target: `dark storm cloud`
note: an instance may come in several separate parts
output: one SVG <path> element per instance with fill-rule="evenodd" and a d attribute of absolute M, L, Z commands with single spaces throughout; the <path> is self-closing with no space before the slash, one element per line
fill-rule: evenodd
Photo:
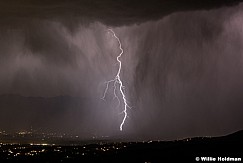
<path fill-rule="evenodd" d="M 45 22 L 34 22 L 28 26 L 24 29 L 26 34 L 24 42 L 24 46 L 28 49 L 33 53 L 37 54 L 44 58 L 48 62 L 62 64 L 62 65 L 67 63 L 72 64 L 70 65 L 75 64 L 76 57 L 77 53 L 77 49 L 74 45 L 70 46 L 68 42 L 64 36 L 61 34 L 66 31 L 63 31 L 61 25 L 58 29 L 58 24 L 53 23 L 43 21 Z M 55 62 L 52 61 L 54 60 Z"/>
<path fill-rule="evenodd" d="M 153 19 L 158 19 L 166 15 L 170 14 L 174 12 L 192 10 L 217 8 L 218 7 L 234 5 L 242 0 L 205 0 L 201 1 L 197 0 L 152 0 L 148 1 L 134 0 L 104 0 L 100 1 L 94 0 L 76 0 L 71 2 L 67 0 L 40 1 L 24 0 L 12 0 L 10 1 L 4 1 L 0 2 L 0 7 L 1 13 L 0 17 L 2 22 L 13 23 L 13 21 L 16 21 L 16 17 L 21 18 L 21 22 L 27 18 L 40 18 L 57 19 L 61 21 L 71 28 L 76 28 L 76 23 L 73 23 L 73 21 L 80 21 L 84 24 L 89 23 L 95 21 L 99 21 L 109 25 L 121 25 L 128 24 L 139 23 Z"/>
<path fill-rule="evenodd" d="M 229 7 L 224 7 L 230 4 L 234 4 L 238 1 L 152 1 L 148 2 L 134 1 L 76 1 L 72 3 L 65 1 L 44 1 L 36 2 L 24 0 L 16 1 L 0 2 L 1 13 L 0 42 L 0 94 L 19 94 L 23 96 L 41 96 L 45 98 L 41 99 L 17 97 L 10 97 L 17 100 L 11 105 L 3 105 L 9 100 L 2 100 L 0 104 L 5 108 L 1 110 L 1 127 L 21 128 L 23 126 L 50 126 L 54 128 L 60 128 L 69 132 L 73 129 L 76 133 L 90 132 L 85 136 L 94 134 L 99 135 L 132 135 L 136 138 L 154 138 L 173 139 L 186 136 L 211 135 L 225 134 L 242 128 L 242 104 L 241 100 L 243 88 L 242 46 L 243 42 L 242 27 L 242 4 Z M 117 41 L 107 31 L 108 25 L 116 32 L 122 43 L 124 50 L 124 54 L 122 58 L 123 65 L 121 73 L 129 103 L 133 108 L 128 110 L 129 116 L 124 126 L 125 132 L 119 132 L 119 125 L 122 119 L 121 108 L 116 108 L 117 103 L 110 94 L 105 102 L 101 100 L 105 86 L 104 82 L 113 78 L 116 71 L 115 58 L 119 52 Z M 61 95 L 76 96 L 80 98 L 74 100 L 64 96 L 44 99 L 47 97 Z M 17 117 L 20 113 L 24 117 L 24 121 Z M 8 117 L 16 121 L 11 124 Z"/>

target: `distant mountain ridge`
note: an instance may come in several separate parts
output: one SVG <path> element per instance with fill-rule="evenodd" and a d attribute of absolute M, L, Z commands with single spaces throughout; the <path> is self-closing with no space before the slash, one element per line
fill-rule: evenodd
<path fill-rule="evenodd" d="M 86 107 L 84 107 L 88 100 L 83 98 L 66 96 L 47 97 L 27 97 L 19 95 L 8 94 L 6 95 L 0 95 L 0 128 L 2 129 L 9 130 L 21 128 L 25 129 L 29 129 L 29 126 L 38 127 L 48 128 L 48 125 L 52 125 L 57 126 L 61 128 L 61 125 L 65 125 L 65 123 L 61 123 L 66 119 L 70 121 L 76 116 L 81 115 L 84 111 L 88 111 Z M 60 123 L 60 125 L 57 124 Z"/>
<path fill-rule="evenodd" d="M 78 128 L 83 123 L 77 122 L 74 120 L 78 119 L 82 120 L 83 116 L 90 112 L 90 108 L 85 107 L 89 101 L 89 99 L 78 97 L 73 97 L 65 95 L 61 96 L 51 97 L 27 97 L 19 95 L 9 94 L 0 95 L 0 130 L 12 130 L 19 131 L 20 129 L 24 129 L 29 130 L 31 125 L 34 128 L 49 128 L 53 127 L 61 128 L 65 128 L 71 127 L 75 128 L 74 123 Z M 243 130 L 241 130 L 236 132 L 228 134 L 224 136 L 214 137 L 210 137 L 210 139 L 215 139 L 219 140 L 221 139 L 229 141 L 234 140 L 243 140 Z M 121 141 L 126 140 L 126 136 L 116 135 L 107 139 L 117 140 Z M 208 137 L 197 137 L 195 138 L 184 138 L 187 139 L 195 140 L 204 138 Z M 132 140 L 137 136 L 131 134 Z"/>

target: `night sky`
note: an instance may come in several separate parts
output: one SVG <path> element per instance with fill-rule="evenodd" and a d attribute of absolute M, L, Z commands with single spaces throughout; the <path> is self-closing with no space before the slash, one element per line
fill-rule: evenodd
<path fill-rule="evenodd" d="M 78 135 L 82 138 L 95 136 L 123 137 L 130 139 L 152 139 L 171 140 L 179 138 L 199 136 L 215 136 L 228 134 L 235 131 L 243 129 L 243 6 L 238 0 L 204 0 L 200 1 L 190 0 L 152 0 L 148 1 L 128 0 L 82 0 L 78 1 L 56 0 L 51 1 L 45 0 L 36 2 L 29 0 L 10 0 L 5 2 L 0 1 L 0 129 L 11 132 L 33 128 L 50 132 L 64 132 Z M 123 117 L 122 107 L 116 107 L 117 101 L 113 99 L 112 88 L 108 90 L 106 100 L 100 100 L 106 87 L 105 81 L 113 79 L 117 71 L 116 57 L 120 53 L 118 41 L 107 31 L 108 27 L 112 29 L 120 39 L 124 52 L 121 58 L 122 64 L 121 79 L 125 87 L 125 93 L 129 104 L 132 108 L 128 110 L 128 117 L 125 122 L 123 131 L 118 130 Z"/>

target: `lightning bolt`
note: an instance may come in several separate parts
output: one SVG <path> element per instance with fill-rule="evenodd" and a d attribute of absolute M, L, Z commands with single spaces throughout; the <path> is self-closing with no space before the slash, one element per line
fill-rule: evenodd
<path fill-rule="evenodd" d="M 118 102 L 117 109 L 120 105 L 122 100 L 124 107 L 124 110 L 120 113 L 125 115 L 124 116 L 120 125 L 120 131 L 124 130 L 123 129 L 123 126 L 125 122 L 127 117 L 128 117 L 127 110 L 129 108 L 131 108 L 128 104 L 124 91 L 125 90 L 125 86 L 124 86 L 120 77 L 121 67 L 122 69 L 122 63 L 120 59 L 124 51 L 123 50 L 122 45 L 120 39 L 116 36 L 115 32 L 111 29 L 108 29 L 108 31 L 112 33 L 113 37 L 115 37 L 117 41 L 119 44 L 119 48 L 121 52 L 120 53 L 116 58 L 118 66 L 118 70 L 114 79 L 110 80 L 105 82 L 106 86 L 102 99 L 105 100 L 106 95 L 109 88 L 109 85 L 113 83 L 113 87 L 114 87 L 113 91 L 114 97 L 113 99 L 117 99 Z M 119 98 L 116 92 L 119 91 L 122 96 L 122 99 Z"/>

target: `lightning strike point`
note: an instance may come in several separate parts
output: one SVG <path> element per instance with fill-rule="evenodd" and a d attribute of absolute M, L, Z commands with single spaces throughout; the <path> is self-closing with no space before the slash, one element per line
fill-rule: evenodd
<path fill-rule="evenodd" d="M 119 38 L 117 37 L 115 33 L 112 29 L 108 29 L 108 31 L 112 33 L 113 37 L 115 37 L 119 45 L 120 53 L 116 58 L 117 62 L 116 65 L 119 65 L 118 70 L 114 79 L 110 80 L 105 82 L 106 86 L 103 96 L 103 97 L 100 99 L 105 100 L 106 95 L 109 88 L 110 83 L 113 83 L 113 90 L 114 98 L 112 99 L 117 99 L 118 103 L 119 104 L 115 107 L 118 108 L 120 105 L 122 100 L 122 102 L 124 106 L 124 110 L 120 113 L 125 115 L 124 116 L 120 125 L 120 131 L 124 130 L 123 129 L 123 126 L 125 122 L 127 117 L 128 117 L 127 112 L 127 108 L 131 108 L 127 103 L 127 98 L 126 100 L 125 92 L 122 90 L 125 90 L 125 86 L 124 86 L 120 77 L 121 67 L 122 69 L 122 63 L 120 59 L 124 51 L 123 50 L 122 45 Z M 121 100 L 117 95 L 116 91 L 119 91 L 122 96 Z"/>

